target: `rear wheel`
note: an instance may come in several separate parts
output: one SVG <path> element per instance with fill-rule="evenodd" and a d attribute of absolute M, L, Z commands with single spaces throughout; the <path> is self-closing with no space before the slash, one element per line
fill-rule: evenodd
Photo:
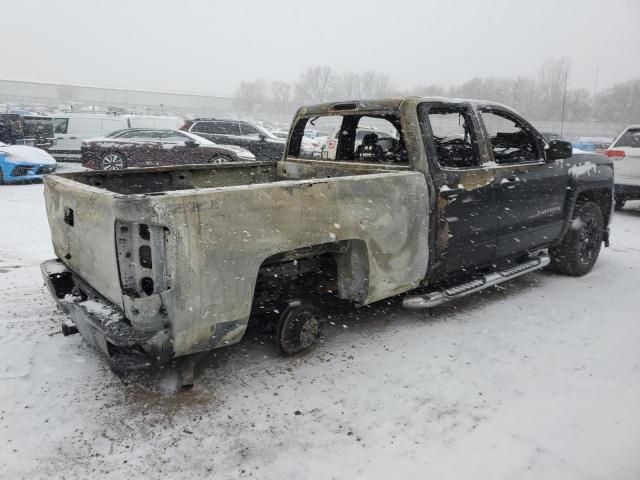
<path fill-rule="evenodd" d="M 291 355 L 299 352 L 309 347 L 314 344 L 319 336 L 321 326 L 323 318 L 320 310 L 312 302 L 305 300 L 296 300 L 291 301 L 280 317 L 276 335 L 276 341 L 281 350 L 286 354 Z"/>
<path fill-rule="evenodd" d="M 0 169 L 0 185 L 3 185 L 4 183 L 4 181 L 2 169 Z"/>
<path fill-rule="evenodd" d="M 615 196 L 614 201 L 614 208 L 617 212 L 618 211 L 622 210 L 626 202 L 626 200 L 621 196 Z"/>
<path fill-rule="evenodd" d="M 561 273 L 573 276 L 581 276 L 591 271 L 596 262 L 599 255 L 603 239 L 604 223 L 602 212 L 599 206 L 593 202 L 584 202 L 576 205 L 573 218 L 569 229 L 560 245 L 550 250 L 552 268 Z"/>
<path fill-rule="evenodd" d="M 125 158 L 121 155 L 117 153 L 112 152 L 107 154 L 103 157 L 101 162 L 101 166 L 103 170 L 121 170 L 126 168 L 126 162 Z"/>

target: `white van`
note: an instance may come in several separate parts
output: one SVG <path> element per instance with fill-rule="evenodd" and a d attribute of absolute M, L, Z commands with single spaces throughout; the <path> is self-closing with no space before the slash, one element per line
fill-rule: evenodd
<path fill-rule="evenodd" d="M 48 150 L 51 155 L 58 160 L 79 160 L 82 141 L 87 138 L 102 136 L 117 130 L 129 128 L 178 129 L 184 124 L 183 118 L 168 116 L 151 116 L 110 114 L 104 113 L 70 113 L 53 115 L 53 125 L 55 144 Z"/>

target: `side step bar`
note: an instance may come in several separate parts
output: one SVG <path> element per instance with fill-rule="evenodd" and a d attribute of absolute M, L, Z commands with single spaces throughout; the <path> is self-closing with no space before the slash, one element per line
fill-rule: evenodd
<path fill-rule="evenodd" d="M 406 296 L 403 300 L 403 307 L 409 309 L 425 309 L 434 307 L 479 291 L 515 278 L 525 274 L 546 267 L 550 262 L 550 257 L 545 253 L 530 260 L 506 269 L 490 273 L 474 280 L 441 290 L 427 293 L 422 295 L 416 295 Z"/>

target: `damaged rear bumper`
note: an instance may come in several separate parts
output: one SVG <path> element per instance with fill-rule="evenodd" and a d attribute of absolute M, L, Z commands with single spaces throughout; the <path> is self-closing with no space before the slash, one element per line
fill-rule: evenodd
<path fill-rule="evenodd" d="M 155 363 L 166 361 L 172 357 L 168 336 L 165 331 L 148 333 L 136 331 L 127 319 L 121 309 L 101 296 L 58 259 L 53 259 L 41 263 L 41 271 L 46 284 L 59 306 L 70 318 L 73 325 L 63 324 L 62 329 L 65 335 L 79 332 L 87 342 L 100 350 L 107 356 L 111 368 L 118 373 L 147 368 Z"/>

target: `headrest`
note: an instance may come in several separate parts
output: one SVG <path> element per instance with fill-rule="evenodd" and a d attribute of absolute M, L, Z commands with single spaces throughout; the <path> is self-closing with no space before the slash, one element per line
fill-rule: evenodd
<path fill-rule="evenodd" d="M 364 136 L 362 141 L 362 145 L 365 146 L 371 146 L 376 144 L 379 138 L 377 134 L 372 132 L 365 135 Z"/>

